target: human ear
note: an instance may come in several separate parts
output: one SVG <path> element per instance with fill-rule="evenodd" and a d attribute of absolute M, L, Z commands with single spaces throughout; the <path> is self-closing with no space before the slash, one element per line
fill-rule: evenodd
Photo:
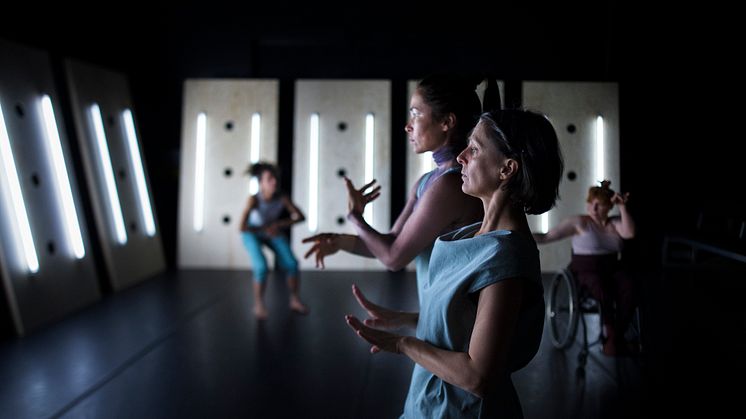
<path fill-rule="evenodd" d="M 441 123 L 441 127 L 444 132 L 454 128 L 456 124 L 456 118 L 454 114 L 452 113 L 448 113 L 445 117 Z"/>
<path fill-rule="evenodd" d="M 517 161 L 513 159 L 506 159 L 501 167 L 500 167 L 498 176 L 501 181 L 504 181 L 509 179 L 513 176 L 518 172 L 519 165 Z"/>

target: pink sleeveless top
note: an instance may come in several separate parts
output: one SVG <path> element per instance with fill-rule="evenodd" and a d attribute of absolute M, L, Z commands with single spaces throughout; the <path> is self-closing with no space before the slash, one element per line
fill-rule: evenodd
<path fill-rule="evenodd" d="M 579 234 L 572 236 L 572 245 L 573 253 L 579 255 L 597 255 L 612 254 L 622 251 L 623 240 L 614 227 L 611 221 L 604 227 L 601 226 L 589 219 L 583 226 L 583 231 Z"/>

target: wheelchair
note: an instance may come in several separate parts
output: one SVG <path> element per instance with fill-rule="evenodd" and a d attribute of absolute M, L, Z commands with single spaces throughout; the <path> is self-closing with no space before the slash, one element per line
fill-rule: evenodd
<path fill-rule="evenodd" d="M 581 350 L 578 355 L 579 371 L 584 368 L 590 348 L 603 342 L 603 321 L 601 315 L 602 311 L 601 302 L 594 299 L 587 290 L 579 286 L 577 281 L 569 269 L 564 269 L 553 275 L 549 286 L 548 301 L 546 305 L 546 316 L 549 327 L 550 335 L 553 346 L 558 349 L 566 349 L 575 341 L 579 324 L 582 324 L 583 337 Z M 585 318 L 585 314 L 597 314 L 599 335 L 589 343 L 588 330 L 588 325 Z M 640 342 L 640 311 L 639 306 L 635 312 L 635 316 L 628 331 L 624 334 Z"/>

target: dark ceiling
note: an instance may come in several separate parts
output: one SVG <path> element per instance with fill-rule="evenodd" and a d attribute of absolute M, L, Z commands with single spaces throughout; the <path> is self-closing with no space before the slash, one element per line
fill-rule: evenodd
<path fill-rule="evenodd" d="M 692 70 L 709 67 L 716 62 L 701 29 L 707 17 L 696 9 L 689 20 L 681 18 L 679 10 L 662 6 L 653 12 L 651 3 L 607 1 L 543 2 L 490 2 L 477 7 L 462 2 L 418 4 L 399 4 L 348 2 L 346 6 L 324 6 L 309 2 L 301 5 L 279 2 L 257 6 L 253 3 L 189 2 L 167 6 L 154 2 L 96 3 L 86 7 L 61 4 L 46 9 L 36 4 L 24 4 L 25 10 L 1 15 L 0 37 L 49 51 L 55 61 L 70 57 L 124 72 L 129 75 L 166 246 L 173 262 L 180 134 L 182 80 L 192 77 L 238 77 L 277 78 L 288 87 L 295 78 L 384 78 L 399 83 L 435 72 L 450 71 L 490 75 L 508 81 L 539 80 L 616 81 L 620 86 L 622 176 L 625 190 L 633 191 L 642 224 L 656 238 L 665 230 L 685 225 L 700 205 L 743 206 L 743 201 L 722 179 L 742 179 L 739 154 L 726 151 L 734 146 L 730 136 L 715 135 L 720 123 L 696 124 L 700 115 L 694 93 L 708 91 L 720 79 Z M 280 127 L 280 140 L 289 156 L 292 129 Z M 714 156 L 696 172 L 693 167 L 705 156 Z M 695 191 L 697 199 L 681 201 L 676 196 L 688 196 Z M 713 45 L 723 47 L 726 41 L 719 39 Z"/>

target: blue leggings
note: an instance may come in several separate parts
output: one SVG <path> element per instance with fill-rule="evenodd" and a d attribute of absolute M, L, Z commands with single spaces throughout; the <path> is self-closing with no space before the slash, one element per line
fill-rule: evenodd
<path fill-rule="evenodd" d="M 298 263 L 291 250 L 288 241 L 284 236 L 280 235 L 269 237 L 263 234 L 256 234 L 249 232 L 242 232 L 242 238 L 244 245 L 249 253 L 252 262 L 254 273 L 254 280 L 262 284 L 266 279 L 268 271 L 267 262 L 261 250 L 262 244 L 265 244 L 272 249 L 280 266 L 286 271 L 288 277 L 298 276 Z"/>

